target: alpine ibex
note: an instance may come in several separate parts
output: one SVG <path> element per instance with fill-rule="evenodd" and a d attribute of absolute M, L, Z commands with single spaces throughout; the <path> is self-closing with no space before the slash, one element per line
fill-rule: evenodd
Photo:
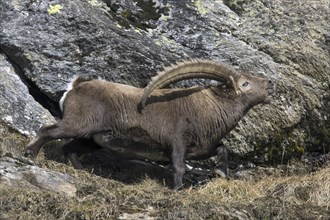
<path fill-rule="evenodd" d="M 72 83 L 71 87 L 62 99 L 61 103 L 63 114 L 63 118 L 53 125 L 42 127 L 37 135 L 26 147 L 25 155 L 35 157 L 44 143 L 50 140 L 75 138 L 72 142 L 63 148 L 66 153 L 72 154 L 74 150 L 83 153 L 84 146 L 79 146 L 79 140 L 86 140 L 85 144 L 87 148 L 92 139 L 98 146 L 108 148 L 115 153 L 129 158 L 142 159 L 163 162 L 171 162 L 173 166 L 175 188 L 179 188 L 182 184 L 186 159 L 205 159 L 218 153 L 226 169 L 226 149 L 220 144 L 223 137 L 234 128 L 237 123 L 249 109 L 258 104 L 266 102 L 268 98 L 274 91 L 274 85 L 270 80 L 248 75 L 240 72 L 226 65 L 205 60 L 194 60 L 180 63 L 167 68 L 154 77 L 147 87 L 143 89 L 127 85 L 110 82 L 103 80 L 92 80 L 79 76 Z M 203 78 L 215 80 L 227 83 L 227 87 L 223 85 L 213 86 L 200 86 L 188 88 L 160 89 L 168 85 L 186 79 L 193 79 L 196 78 Z"/>

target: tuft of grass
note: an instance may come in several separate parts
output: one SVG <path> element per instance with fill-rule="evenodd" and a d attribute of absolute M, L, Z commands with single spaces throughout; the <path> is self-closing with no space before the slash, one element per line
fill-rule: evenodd
<path fill-rule="evenodd" d="M 23 151 L 23 146 L 24 146 L 28 143 L 28 139 L 24 136 L 13 130 L 13 129 L 2 123 L 0 123 L 0 156 L 7 154 L 16 155 L 21 155 Z"/>

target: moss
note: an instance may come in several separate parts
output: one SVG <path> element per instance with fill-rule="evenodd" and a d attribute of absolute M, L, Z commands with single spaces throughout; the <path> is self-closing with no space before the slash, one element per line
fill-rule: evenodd
<path fill-rule="evenodd" d="M 60 4 L 52 5 L 50 3 L 48 11 L 49 16 L 50 15 L 59 14 L 63 8 Z"/>
<path fill-rule="evenodd" d="M 297 144 L 296 144 L 294 148 L 294 152 L 301 153 L 299 154 L 304 154 L 305 152 L 305 148 L 304 147 Z"/>
<path fill-rule="evenodd" d="M 156 7 L 156 3 L 154 1 L 150 0 L 146 1 L 142 0 L 135 0 L 135 1 L 137 5 L 141 10 L 134 11 L 128 10 L 124 10 L 118 14 L 116 13 L 115 12 L 114 16 L 119 24 L 121 26 L 129 30 L 132 26 L 136 28 L 135 30 L 139 29 L 144 30 L 156 28 L 156 22 L 161 18 L 165 19 L 167 15 L 168 17 L 169 6 L 168 4 L 163 7 Z"/>
<path fill-rule="evenodd" d="M 159 20 L 164 21 L 168 21 L 169 17 L 170 16 L 166 15 L 162 14 L 160 18 L 159 19 Z"/>
<path fill-rule="evenodd" d="M 192 0 L 192 1 L 195 5 L 197 13 L 201 15 L 205 15 L 205 14 L 209 13 L 209 11 L 203 4 L 201 0 Z"/>
<path fill-rule="evenodd" d="M 256 145 L 254 151 L 244 155 L 245 159 L 255 162 L 256 164 L 277 165 L 281 165 L 289 163 L 291 160 L 300 159 L 304 155 L 310 153 L 326 154 L 330 152 L 330 137 L 328 133 L 330 131 L 324 126 L 323 126 L 314 129 L 313 125 L 309 125 L 310 133 L 306 132 L 308 127 L 303 120 L 302 122 L 293 127 L 284 129 L 283 130 L 276 132 L 276 130 L 267 142 L 257 141 L 258 145 Z"/>
<path fill-rule="evenodd" d="M 327 126 L 322 126 L 320 129 L 320 142 L 329 143 L 330 143 L 330 128 L 325 127 Z M 327 150 L 330 151 L 330 149 Z"/>
<path fill-rule="evenodd" d="M 235 12 L 239 15 L 243 15 L 241 14 L 245 11 L 244 7 L 244 3 L 245 4 L 249 2 L 249 0 L 248 1 L 244 0 L 223 0 L 224 4 L 228 6 L 231 10 Z"/>
<path fill-rule="evenodd" d="M 176 50 L 174 49 L 178 48 L 178 43 L 173 40 L 172 40 L 167 37 L 163 35 L 160 38 L 155 41 L 155 44 L 159 46 L 161 46 L 166 45 L 169 49 L 170 50 Z"/>

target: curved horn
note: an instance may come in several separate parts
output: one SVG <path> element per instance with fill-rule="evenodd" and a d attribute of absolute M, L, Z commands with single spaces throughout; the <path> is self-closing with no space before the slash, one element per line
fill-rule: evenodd
<path fill-rule="evenodd" d="M 145 104 L 148 97 L 155 89 L 164 87 L 171 84 L 182 80 L 199 78 L 210 79 L 224 82 L 225 81 L 229 81 L 231 84 L 235 92 L 238 93 L 237 87 L 235 82 L 240 75 L 240 73 L 234 69 L 224 64 L 211 61 L 207 60 L 194 60 L 190 61 L 186 61 L 178 63 L 169 67 L 165 67 L 163 71 L 158 73 L 158 75 L 152 78 L 152 80 L 147 86 L 144 91 L 141 101 L 142 110 L 145 106 Z"/>

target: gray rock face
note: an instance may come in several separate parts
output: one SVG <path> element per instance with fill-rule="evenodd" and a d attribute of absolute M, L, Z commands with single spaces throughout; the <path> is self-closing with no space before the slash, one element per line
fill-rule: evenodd
<path fill-rule="evenodd" d="M 0 158 L 0 183 L 5 184 L 11 187 L 17 187 L 35 190 L 37 191 L 42 190 L 46 190 L 63 194 L 71 197 L 75 196 L 76 188 L 74 184 L 74 180 L 71 176 L 57 172 L 51 171 L 47 171 L 33 164 L 33 162 L 25 160 L 19 157 L 15 157 L 13 158 L 8 156 Z"/>
<path fill-rule="evenodd" d="M 29 93 L 28 89 L 25 84 L 21 81 L 20 77 L 15 73 L 15 69 L 11 65 L 6 58 L 4 54 L 0 54 L 0 116 L 2 121 L 20 133 L 25 135 L 31 137 L 35 135 L 35 131 L 39 129 L 45 123 L 50 123 L 54 122 L 54 119 L 47 110 L 42 107 Z"/>
<path fill-rule="evenodd" d="M 329 151 L 329 86 L 330 78 L 329 37 L 329 1 L 307 1 L 291 2 L 259 0 L 255 1 L 148 1 L 105 1 L 97 0 L 81 1 L 51 2 L 42 0 L 34 1 L 0 1 L 1 12 L 0 17 L 1 30 L 0 37 L 0 50 L 11 59 L 2 69 L 10 68 L 14 64 L 25 84 L 34 89 L 34 98 L 56 116 L 60 115 L 58 107 L 55 103 L 59 100 L 70 78 L 77 73 L 95 75 L 117 82 L 144 87 L 162 66 L 179 60 L 196 57 L 212 59 L 230 64 L 241 70 L 270 78 L 277 84 L 277 92 L 271 104 L 254 108 L 226 138 L 225 143 L 232 151 L 242 155 L 253 152 L 260 154 L 258 160 L 264 159 L 269 160 L 279 152 L 283 154 L 307 150 Z M 2 121 L 13 121 L 18 131 L 36 131 L 35 123 L 49 124 L 49 117 L 43 121 L 41 111 L 38 107 L 20 111 L 20 117 L 16 117 L 13 110 L 1 111 Z M 7 95 L 2 94 L 1 105 L 13 106 L 17 91 Z M 1 71 L 2 82 L 10 80 L 11 74 Z M 179 84 L 185 86 L 203 83 L 192 81 Z M 33 102 L 21 101 L 25 105 L 40 106 Z M 13 91 L 22 85 L 13 84 Z M 2 88 L 9 88 L 7 84 L 1 84 Z M 23 108 L 20 103 L 17 108 Z M 16 77 L 16 83 L 20 80 Z"/>

